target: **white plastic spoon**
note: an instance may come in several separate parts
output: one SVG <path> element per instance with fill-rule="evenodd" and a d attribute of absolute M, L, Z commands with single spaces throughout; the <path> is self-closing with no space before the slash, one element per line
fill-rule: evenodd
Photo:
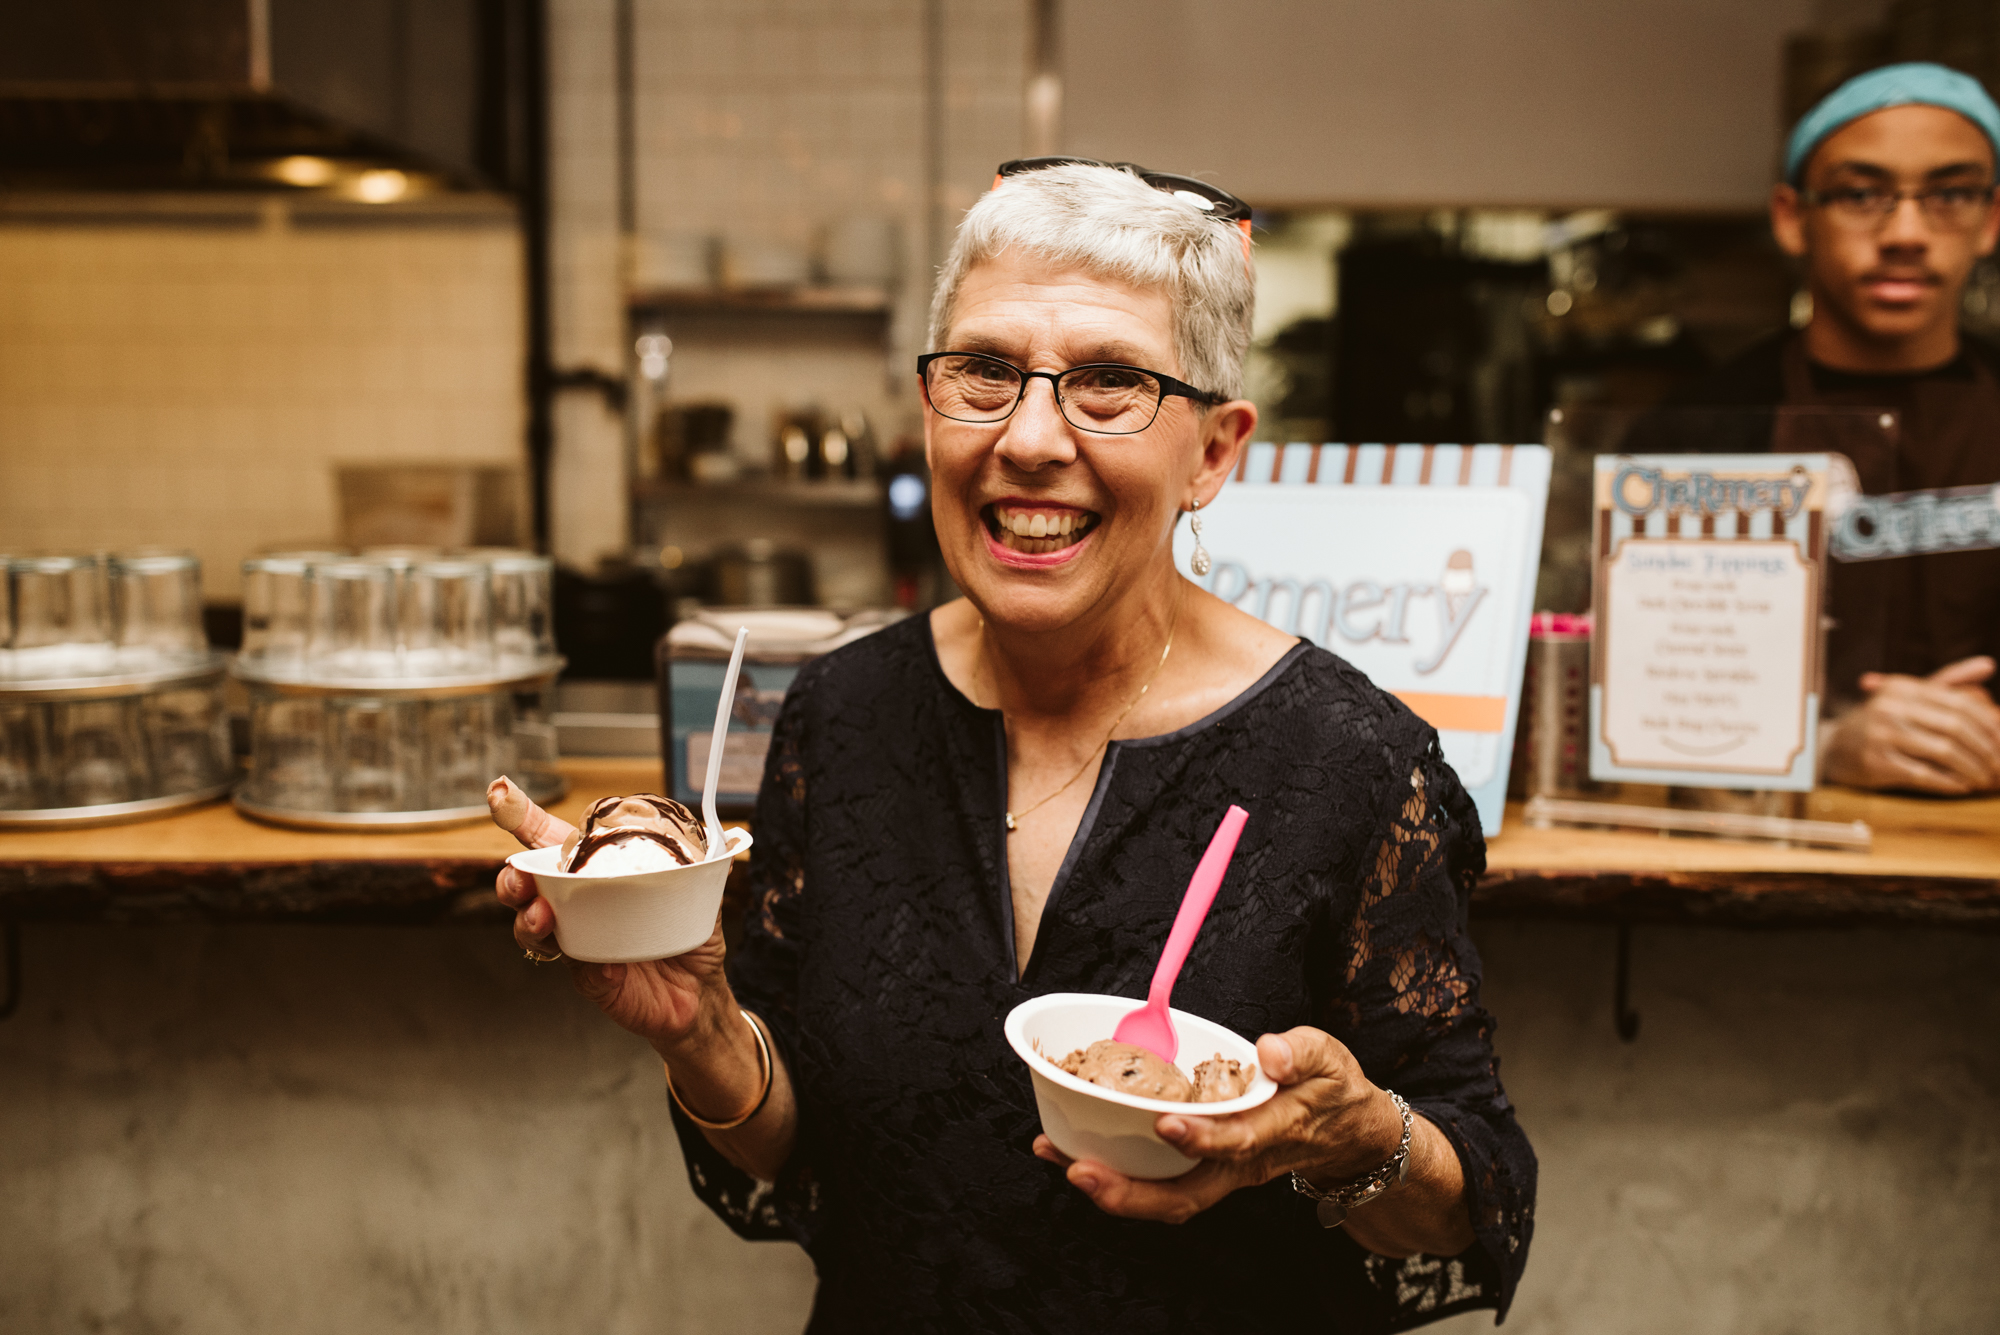
<path fill-rule="evenodd" d="M 715 719 L 702 802 L 708 848 L 707 861 L 728 855 L 727 845 L 717 811 L 716 796 L 724 747 L 733 706 L 736 687 L 749 632 L 747 626 L 739 628 L 723 684 Z"/>

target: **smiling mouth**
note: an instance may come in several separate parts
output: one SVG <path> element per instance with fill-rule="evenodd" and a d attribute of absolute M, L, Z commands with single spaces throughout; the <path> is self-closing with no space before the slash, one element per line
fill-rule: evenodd
<path fill-rule="evenodd" d="M 1072 509 L 1046 509 L 1005 505 L 989 505 L 981 512 L 989 533 L 1002 547 L 1027 555 L 1044 555 L 1062 551 L 1082 541 L 1098 524 L 1099 516 L 1092 512 Z"/>

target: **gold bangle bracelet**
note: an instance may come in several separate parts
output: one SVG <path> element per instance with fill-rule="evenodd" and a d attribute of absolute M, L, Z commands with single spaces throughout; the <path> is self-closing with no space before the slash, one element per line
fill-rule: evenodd
<path fill-rule="evenodd" d="M 747 1111 L 732 1120 L 720 1122 L 707 1121 L 693 1112 L 680 1097 L 674 1087 L 670 1067 L 663 1062 L 668 1094 L 677 1108 L 699 1127 L 709 1130 L 729 1130 L 742 1126 L 761 1112 L 768 1100 L 774 1084 L 774 1060 L 762 1023 L 749 1012 L 739 1008 L 739 1012 L 750 1026 L 758 1044 L 762 1087 L 759 1095 Z"/>

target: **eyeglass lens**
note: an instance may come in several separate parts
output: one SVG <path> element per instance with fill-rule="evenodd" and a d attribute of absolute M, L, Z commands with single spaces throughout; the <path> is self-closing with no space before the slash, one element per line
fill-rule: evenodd
<path fill-rule="evenodd" d="M 1852 187 L 1825 192 L 1820 198 L 1839 217 L 1848 222 L 1870 226 L 1879 226 L 1892 216 L 1905 198 L 1914 198 L 1925 218 L 1935 226 L 1952 230 L 1968 230 L 1982 220 L 1993 195 L 1992 186 L 1945 186 L 1909 193 L 1871 187 Z"/>
<path fill-rule="evenodd" d="M 1157 416 L 1164 391 L 1159 379 L 1141 369 L 1116 366 L 1083 366 L 1064 371 L 1056 380 L 1057 405 L 1066 421 L 1080 429 L 1100 434 L 1131 434 L 1146 429 Z M 975 355 L 949 355 L 929 362 L 924 376 L 932 408 L 949 419 L 971 422 L 994 422 L 1010 416 L 1022 396 L 1026 377 L 1009 363 Z"/>

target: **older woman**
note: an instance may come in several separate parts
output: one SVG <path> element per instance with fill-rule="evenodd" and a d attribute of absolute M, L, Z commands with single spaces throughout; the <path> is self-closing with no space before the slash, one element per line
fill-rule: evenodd
<path fill-rule="evenodd" d="M 1171 544 L 1178 517 L 1212 502 L 1255 426 L 1255 407 L 1238 397 L 1253 300 L 1241 204 L 1202 184 L 1094 163 L 1019 164 L 966 216 L 937 288 L 923 373 L 936 529 L 962 599 L 817 660 L 801 673 L 778 722 L 757 813 L 752 908 L 742 951 L 725 966 L 721 933 L 693 954 L 649 964 L 575 967 L 580 988 L 663 1057 L 694 1190 L 745 1238 L 796 1238 L 819 1268 L 813 1330 L 1387 1330 L 1510 1299 L 1531 1234 L 1535 1161 L 1499 1084 L 1463 910 L 1485 855 L 1472 808 L 1425 725 L 1341 660 L 1227 606 L 1176 573 Z M 1129 1181 L 1098 1162 L 1068 1162 L 1041 1136 L 1028 1074 L 1002 1038 L 1001 1019 L 1024 998 L 1061 990 L 1142 996 L 1189 874 L 1232 801 L 1252 813 L 1236 857 L 1175 991 L 1176 1005 L 1251 1035 L 1280 1093 L 1257 1110 L 1221 1118 L 1161 1116 L 1156 1129 L 1202 1165 L 1172 1182 Z M 529 951 L 547 951 L 552 910 L 511 873 L 499 885 Z M 567 828 L 536 810 L 505 821 L 530 846 L 560 838 Z"/>

